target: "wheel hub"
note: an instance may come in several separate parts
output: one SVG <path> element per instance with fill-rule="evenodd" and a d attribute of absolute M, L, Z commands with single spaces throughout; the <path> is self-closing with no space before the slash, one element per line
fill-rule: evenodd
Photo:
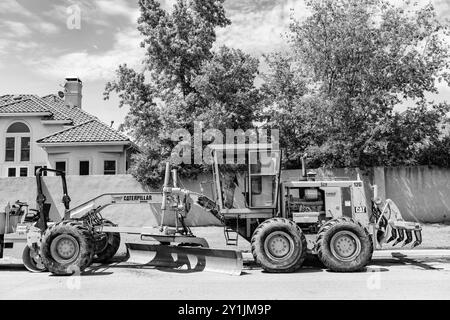
<path fill-rule="evenodd" d="M 69 263 L 76 260 L 80 250 L 78 242 L 73 236 L 67 235 L 60 235 L 54 239 L 51 244 L 50 250 L 53 258 L 58 262 L 63 263 Z"/>
<path fill-rule="evenodd" d="M 264 245 L 266 253 L 273 259 L 278 260 L 285 259 L 291 256 L 293 252 L 294 244 L 292 238 L 286 233 L 281 231 L 277 231 L 270 234 L 266 239 Z"/>
<path fill-rule="evenodd" d="M 353 260 L 360 254 L 361 250 L 361 242 L 357 236 L 353 233 L 349 231 L 338 231 L 332 238 L 330 244 L 330 248 L 333 256 L 342 261 L 349 261 Z"/>

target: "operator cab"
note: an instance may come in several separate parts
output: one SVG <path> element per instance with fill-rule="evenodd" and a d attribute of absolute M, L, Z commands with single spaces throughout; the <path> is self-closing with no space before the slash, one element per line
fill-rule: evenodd
<path fill-rule="evenodd" d="M 213 195 L 223 214 L 233 214 L 237 209 L 241 213 L 258 213 L 270 217 L 276 209 L 279 195 L 279 191 L 281 160 L 281 155 L 279 150 L 272 150 L 271 144 L 238 144 L 234 145 L 212 145 L 208 146 L 212 151 L 213 163 L 213 177 L 215 185 L 216 194 Z M 244 201 L 237 201 L 240 195 L 234 190 L 241 189 Z M 219 158 L 233 159 L 233 163 Z"/>

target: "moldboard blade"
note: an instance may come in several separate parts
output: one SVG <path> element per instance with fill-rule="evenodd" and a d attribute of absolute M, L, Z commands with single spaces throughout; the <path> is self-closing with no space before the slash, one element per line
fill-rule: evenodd
<path fill-rule="evenodd" d="M 215 249 L 196 247 L 177 246 L 167 245 L 135 243 L 125 243 L 129 253 L 129 258 L 127 262 L 144 266 L 151 266 L 176 270 L 183 272 L 195 272 L 206 271 L 222 273 L 233 275 L 240 275 L 243 267 L 243 260 L 241 251 Z"/>

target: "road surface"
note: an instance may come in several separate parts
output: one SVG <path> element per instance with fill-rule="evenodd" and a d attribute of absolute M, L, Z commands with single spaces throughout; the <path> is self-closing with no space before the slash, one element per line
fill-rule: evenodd
<path fill-rule="evenodd" d="M 374 259 L 365 271 L 356 273 L 336 273 L 327 271 L 314 264 L 309 264 L 296 273 L 286 274 L 267 274 L 250 262 L 245 263 L 242 276 L 233 276 L 209 272 L 191 272 L 184 270 L 179 270 L 133 267 L 124 263 L 117 263 L 107 266 L 95 265 L 83 276 L 60 277 L 45 273 L 33 274 L 26 271 L 23 266 L 6 261 L 0 263 L 0 299 L 189 299 L 199 300 L 206 299 L 380 299 L 450 299 L 450 250 L 417 250 L 411 255 L 407 251 L 395 252 L 376 252 Z"/>

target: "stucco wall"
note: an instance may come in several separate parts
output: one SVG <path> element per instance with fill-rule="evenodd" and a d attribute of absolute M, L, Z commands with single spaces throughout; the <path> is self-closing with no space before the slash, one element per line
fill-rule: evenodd
<path fill-rule="evenodd" d="M 423 166 L 411 167 L 378 168 L 375 172 L 375 182 L 385 194 L 385 197 L 392 199 L 397 204 L 405 219 L 413 221 L 428 222 L 432 223 L 441 222 L 450 222 L 450 170 L 443 168 Z"/>
<path fill-rule="evenodd" d="M 0 116 L 0 177 L 8 177 L 8 168 L 13 167 L 17 167 L 16 171 L 19 172 L 19 168 L 28 167 L 28 176 L 34 176 L 34 170 L 35 166 L 46 166 L 51 168 L 55 168 L 55 161 L 66 161 L 66 173 L 69 175 L 79 175 L 79 162 L 88 160 L 90 163 L 90 175 L 103 175 L 104 171 L 104 160 L 116 160 L 116 174 L 126 174 L 126 154 L 124 145 L 94 145 L 63 147 L 47 147 L 45 150 L 35 142 L 39 139 L 68 127 L 61 124 L 43 124 L 40 117 L 35 116 L 31 117 L 10 117 Z M 30 161 L 21 163 L 16 156 L 15 162 L 5 162 L 5 157 L 6 129 L 13 123 L 18 121 L 25 123 L 30 129 Z M 16 149 L 21 147 L 16 144 Z"/>
<path fill-rule="evenodd" d="M 54 168 L 57 161 L 66 161 L 66 175 L 79 175 L 79 165 L 80 161 L 89 161 L 90 169 L 90 175 L 104 175 L 104 160 L 112 160 L 116 161 L 116 174 L 126 174 L 126 157 L 123 145 L 89 145 L 87 146 L 54 147 L 46 147 L 48 155 L 48 162 L 50 167 Z"/>
<path fill-rule="evenodd" d="M 59 124 L 55 125 L 48 125 L 40 123 L 42 117 L 10 117 L 0 116 L 0 176 L 6 177 L 8 168 L 11 167 L 29 167 L 28 173 L 30 176 L 34 174 L 34 166 L 40 166 L 47 165 L 47 154 L 42 148 L 37 145 L 35 141 L 43 137 L 64 129 L 63 125 Z M 5 144 L 6 130 L 12 123 L 19 121 L 27 124 L 31 131 L 30 148 L 31 146 L 30 155 L 30 162 L 19 162 L 17 158 L 15 162 L 5 162 Z"/>

